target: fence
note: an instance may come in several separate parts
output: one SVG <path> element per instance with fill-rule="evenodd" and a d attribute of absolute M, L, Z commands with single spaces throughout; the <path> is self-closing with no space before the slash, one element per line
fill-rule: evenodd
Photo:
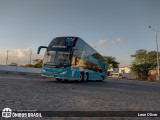
<path fill-rule="evenodd" d="M 35 51 L 31 51 L 28 49 L 16 49 L 18 50 L 14 50 L 0 51 L 1 60 L 0 58 L 0 65 L 7 65 L 14 64 L 12 63 L 19 65 L 17 66 L 29 64 L 34 62 L 31 60 L 36 59 L 43 59 L 43 55 L 39 54 L 38 55 Z"/>
<path fill-rule="evenodd" d="M 0 71 L 6 71 L 17 72 L 30 73 L 41 73 L 41 68 L 33 68 L 25 67 L 15 66 L 1 65 L 0 66 Z"/>

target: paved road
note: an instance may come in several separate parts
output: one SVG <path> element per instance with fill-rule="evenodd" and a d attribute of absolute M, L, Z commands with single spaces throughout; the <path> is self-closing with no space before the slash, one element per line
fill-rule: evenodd
<path fill-rule="evenodd" d="M 0 75 L 0 109 L 8 107 L 14 110 L 32 110 L 49 111 L 53 111 L 57 110 L 62 111 L 73 111 L 77 110 L 82 111 L 137 111 L 160 111 L 160 83 L 145 82 L 128 80 L 109 80 L 102 82 L 58 82 L 52 79 L 48 78 L 43 78 L 39 76 L 25 75 L 1 74 Z"/>

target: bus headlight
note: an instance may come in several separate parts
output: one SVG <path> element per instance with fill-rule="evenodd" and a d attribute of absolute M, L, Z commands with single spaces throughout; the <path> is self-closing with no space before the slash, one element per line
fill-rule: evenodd
<path fill-rule="evenodd" d="M 44 69 L 42 69 L 42 72 L 46 72 L 46 70 Z"/>
<path fill-rule="evenodd" d="M 59 74 L 66 74 L 68 72 L 66 71 L 62 72 Z"/>

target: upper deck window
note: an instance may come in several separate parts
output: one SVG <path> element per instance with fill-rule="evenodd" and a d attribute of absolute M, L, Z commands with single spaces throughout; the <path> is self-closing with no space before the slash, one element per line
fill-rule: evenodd
<path fill-rule="evenodd" d="M 75 39 L 76 38 L 70 37 L 61 37 L 53 39 L 49 45 L 51 47 L 62 47 L 73 46 Z"/>

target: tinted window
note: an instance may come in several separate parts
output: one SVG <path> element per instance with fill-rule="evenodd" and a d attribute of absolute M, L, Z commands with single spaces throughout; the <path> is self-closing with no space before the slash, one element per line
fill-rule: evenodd
<path fill-rule="evenodd" d="M 61 37 L 53 39 L 49 45 L 50 46 L 69 46 L 67 45 L 72 46 L 74 44 L 75 38 L 69 37 Z"/>
<path fill-rule="evenodd" d="M 65 43 L 65 38 L 57 38 L 59 39 L 56 38 L 54 39 L 53 39 L 49 45 L 49 46 L 58 45 L 65 46 L 66 42 Z"/>

